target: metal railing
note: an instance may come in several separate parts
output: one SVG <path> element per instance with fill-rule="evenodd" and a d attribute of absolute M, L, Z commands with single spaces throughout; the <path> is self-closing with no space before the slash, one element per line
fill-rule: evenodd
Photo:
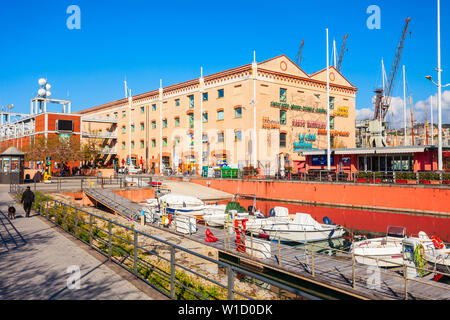
<path fill-rule="evenodd" d="M 33 207 L 40 215 L 100 253 L 129 272 L 163 294 L 172 299 L 207 299 L 227 300 L 240 299 L 257 299 L 254 293 L 255 289 L 267 291 L 262 285 L 246 284 L 237 289 L 238 278 L 246 277 L 265 284 L 269 287 L 269 293 L 276 298 L 282 291 L 316 300 L 316 297 L 276 281 L 221 261 L 211 258 L 165 240 L 135 229 L 133 224 L 131 227 L 70 205 L 41 194 L 37 194 Z M 202 274 L 200 270 L 195 270 L 186 262 L 195 259 L 202 261 L 201 265 L 212 265 L 225 271 L 225 275 L 220 279 L 214 279 L 208 275 Z M 11 184 L 11 191 L 18 199 L 24 190 L 22 186 Z M 244 286 L 250 288 L 249 292 L 242 292 Z"/>

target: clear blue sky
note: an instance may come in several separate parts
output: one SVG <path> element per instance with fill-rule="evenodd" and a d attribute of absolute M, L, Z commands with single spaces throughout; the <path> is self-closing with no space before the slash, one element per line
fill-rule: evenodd
<path fill-rule="evenodd" d="M 374 89 L 381 84 L 380 60 L 383 56 L 388 74 L 405 19 L 411 15 L 410 27 L 401 63 L 406 65 L 409 88 L 415 101 L 424 100 L 435 93 L 435 87 L 423 78 L 430 73 L 436 80 L 436 1 L 387 1 L 365 0 L 321 1 L 234 1 L 153 1 L 61 0 L 21 1 L 3 0 L 0 15 L 1 45 L 0 58 L 0 105 L 14 104 L 16 112 L 29 112 L 29 100 L 37 94 L 37 78 L 46 77 L 53 86 L 53 98 L 66 98 L 68 90 L 74 111 L 124 98 L 123 80 L 126 76 L 133 95 L 156 89 L 161 77 L 165 86 L 199 77 L 200 66 L 204 67 L 205 75 L 250 63 L 255 49 L 258 62 L 284 53 L 294 61 L 301 40 L 305 40 L 302 67 L 308 74 L 325 68 L 325 28 L 329 28 L 330 41 L 335 38 L 339 49 L 344 34 L 349 33 L 348 48 L 343 63 L 343 73 L 359 90 L 357 96 L 357 109 L 370 108 Z M 450 82 L 450 40 L 449 1 L 441 0 L 443 83 Z M 77 4 L 81 10 L 81 30 L 69 30 L 66 26 L 67 6 Z M 381 30 L 369 30 L 365 24 L 369 16 L 366 12 L 369 5 L 378 5 L 381 10 Z M 401 70 L 400 70 L 394 95 L 402 96 Z"/>

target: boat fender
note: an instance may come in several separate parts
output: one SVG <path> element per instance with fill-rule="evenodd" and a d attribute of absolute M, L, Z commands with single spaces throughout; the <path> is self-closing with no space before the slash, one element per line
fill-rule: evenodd
<path fill-rule="evenodd" d="M 249 213 L 253 212 L 253 206 L 249 205 L 251 206 L 248 206 L 248 211 Z"/>
<path fill-rule="evenodd" d="M 271 207 L 269 215 L 270 217 L 274 217 L 275 216 L 275 212 L 273 207 L 272 209 Z"/>
<path fill-rule="evenodd" d="M 331 238 L 333 235 L 335 231 L 335 229 L 332 229 L 328 237 L 328 239 L 332 239 Z"/>
<path fill-rule="evenodd" d="M 433 243 L 435 247 L 435 248 L 439 249 L 443 249 L 445 246 L 441 239 L 440 238 L 436 236 L 432 236 L 431 238 Z"/>
<path fill-rule="evenodd" d="M 329 225 L 333 224 L 332 223 L 331 219 L 328 217 L 326 215 L 323 219 L 323 223 Z"/>

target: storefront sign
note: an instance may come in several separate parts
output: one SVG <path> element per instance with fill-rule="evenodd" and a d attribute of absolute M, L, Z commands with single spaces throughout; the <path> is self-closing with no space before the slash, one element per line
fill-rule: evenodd
<path fill-rule="evenodd" d="M 292 126 L 295 127 L 305 127 L 306 123 L 306 121 L 304 120 L 292 120 Z"/>
<path fill-rule="evenodd" d="M 349 115 L 349 108 L 347 107 L 340 106 L 342 107 L 338 107 L 336 111 L 334 113 L 335 116 L 344 117 L 348 117 Z"/>
<path fill-rule="evenodd" d="M 330 136 L 337 136 L 348 137 L 350 134 L 350 132 L 343 131 L 331 130 L 330 131 Z M 319 135 L 327 135 L 327 130 L 319 129 L 318 132 Z"/>
<path fill-rule="evenodd" d="M 323 108 L 317 108 L 304 106 L 300 106 L 292 104 L 291 105 L 286 103 L 272 102 L 271 101 L 271 105 L 272 107 L 281 108 L 294 110 L 301 111 L 317 113 L 327 113 L 327 110 Z"/>
<path fill-rule="evenodd" d="M 327 155 L 314 155 L 316 156 L 312 156 L 312 160 L 311 165 L 314 166 L 323 166 L 327 165 Z M 330 165 L 334 165 L 334 156 L 330 156 Z"/>
<path fill-rule="evenodd" d="M 265 129 L 280 129 L 280 122 L 275 120 L 271 120 L 267 117 L 263 117 L 263 121 L 262 128 Z"/>
<path fill-rule="evenodd" d="M 312 142 L 315 141 L 316 141 L 316 135 L 314 134 L 307 134 L 307 135 L 299 133 L 299 140 L 298 142 L 294 142 L 294 152 L 298 152 L 303 149 L 316 149 L 312 147 Z"/>
<path fill-rule="evenodd" d="M 326 124 L 325 122 L 309 121 L 307 123 L 307 127 L 310 128 L 326 129 Z"/>

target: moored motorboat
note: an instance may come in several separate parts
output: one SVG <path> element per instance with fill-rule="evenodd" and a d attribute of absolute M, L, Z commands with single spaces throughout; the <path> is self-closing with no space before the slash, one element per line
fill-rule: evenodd
<path fill-rule="evenodd" d="M 275 240 L 280 239 L 281 241 L 302 242 L 313 242 L 342 237 L 346 231 L 342 226 L 331 224 L 320 223 L 313 219 L 310 214 L 304 213 L 296 213 L 294 219 L 286 222 L 278 222 L 266 227 L 261 227 L 262 231 L 268 235 L 271 240 Z"/>
<path fill-rule="evenodd" d="M 354 242 L 351 246 L 350 252 L 354 253 L 356 262 L 367 265 L 382 267 L 397 267 L 403 264 L 402 246 L 402 242 L 406 237 L 406 228 L 398 226 L 389 226 L 385 237 L 381 237 Z"/>

